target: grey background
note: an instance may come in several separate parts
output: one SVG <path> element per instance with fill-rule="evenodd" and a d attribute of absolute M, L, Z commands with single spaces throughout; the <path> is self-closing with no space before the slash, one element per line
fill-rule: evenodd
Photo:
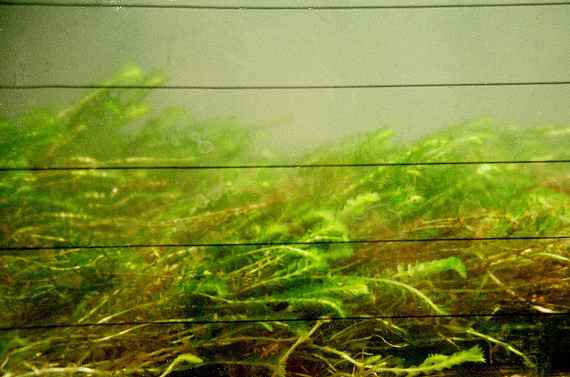
<path fill-rule="evenodd" d="M 101 82 L 129 63 L 139 64 L 145 69 L 159 69 L 167 75 L 171 85 L 310 85 L 543 81 L 570 81 L 570 6 L 547 7 L 363 10 L 239 10 L 235 11 L 107 8 L 0 7 L 0 83 L 11 85 L 42 84 L 89 84 Z M 517 87 L 353 89 L 244 91 L 155 91 L 151 97 L 157 108 L 181 104 L 197 118 L 235 116 L 247 123 L 275 125 L 268 142 L 293 153 L 349 134 L 381 127 L 392 127 L 405 139 L 411 139 L 439 128 L 483 117 L 493 117 L 501 124 L 535 125 L 553 123 L 570 124 L 570 86 Z M 60 105 L 82 94 L 77 90 L 0 90 L 0 112 L 11 113 L 39 104 Z M 227 5 L 318 5 L 425 4 L 429 1 L 225 1 L 177 1 L 172 3 Z"/>

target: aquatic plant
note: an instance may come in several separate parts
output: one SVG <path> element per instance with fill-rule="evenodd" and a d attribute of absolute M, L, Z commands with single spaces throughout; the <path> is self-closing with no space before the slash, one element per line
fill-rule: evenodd
<path fill-rule="evenodd" d="M 37 109 L 0 119 L 0 166 L 17 170 L 0 171 L 0 263 L 0 305 L 6 309 L 0 312 L 0 370 L 6 377 L 63 374 L 175 376 L 189 370 L 191 375 L 322 376 L 414 376 L 435 374 L 445 370 L 488 363 L 511 365 L 522 361 L 528 370 L 548 370 L 554 361 L 542 352 L 545 342 L 563 342 L 544 331 L 546 322 L 522 317 L 454 317 L 447 314 L 556 313 L 569 311 L 570 244 L 564 239 L 523 239 L 529 236 L 561 236 L 570 234 L 570 199 L 568 191 L 569 164 L 493 164 L 497 161 L 570 158 L 569 126 L 551 126 L 522 129 L 484 120 L 452 127 L 407 145 L 392 142 L 393 131 L 382 129 L 316 150 L 297 162 L 265 151 L 256 135 L 264 131 L 230 120 L 197 121 L 186 111 L 171 108 L 154 115 L 146 101 L 150 89 L 100 89 L 89 93 L 65 109 Z M 253 164 L 395 163 L 389 166 L 286 169 L 250 169 L 184 170 L 176 167 Z M 106 84 L 155 85 L 163 76 L 130 66 Z M 452 161 L 488 161 L 464 165 L 408 165 L 418 162 L 448 162 Z M 444 242 L 408 242 L 413 239 L 456 239 Z M 153 169 L 89 169 L 129 166 Z M 8 329 L 37 325 L 41 328 Z M 41 327 L 52 322 L 63 326 Z"/>

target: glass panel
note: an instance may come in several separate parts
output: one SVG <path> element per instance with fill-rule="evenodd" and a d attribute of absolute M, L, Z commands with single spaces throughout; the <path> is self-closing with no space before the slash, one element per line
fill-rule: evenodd
<path fill-rule="evenodd" d="M 94 2 L 85 5 L 68 0 L 0 5 L 0 230 L 0 374 L 10 377 L 46 375 L 157 376 L 209 375 L 214 376 L 498 376 L 563 375 L 570 372 L 567 355 L 570 348 L 570 98 L 568 32 L 570 4 L 483 2 L 342 2 L 302 1 L 200 3 Z"/>

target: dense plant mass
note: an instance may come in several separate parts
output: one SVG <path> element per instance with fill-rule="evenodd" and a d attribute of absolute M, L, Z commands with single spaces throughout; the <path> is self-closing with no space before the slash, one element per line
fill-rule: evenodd
<path fill-rule="evenodd" d="M 17 170 L 0 171 L 0 307 L 0 372 L 5 376 L 69 375 L 136 376 L 416 376 L 458 372 L 468 367 L 472 375 L 489 368 L 509 368 L 520 365 L 524 373 L 538 373 L 559 368 L 560 350 L 568 346 L 569 319 L 559 313 L 570 312 L 570 241 L 557 237 L 570 235 L 570 164 L 491 164 L 413 165 L 418 162 L 558 160 L 570 158 L 570 125 L 521 129 L 485 120 L 455 126 L 408 145 L 393 143 L 391 130 L 383 129 L 316 150 L 299 160 L 268 152 L 259 139 L 266 130 L 245 126 L 235 120 L 196 121 L 184 110 L 168 109 L 157 115 L 146 102 L 149 89 L 98 89 L 63 110 L 37 109 L 0 119 L 0 166 Z M 389 166 L 229 169 L 179 169 L 174 167 L 258 164 L 349 164 L 373 162 L 399 164 Z M 156 85 L 162 77 L 131 67 L 106 84 Z M 147 321 L 178 319 L 187 323 L 152 324 Z M 40 170 L 46 167 L 107 169 Z M 44 328 L 33 325 L 76 324 Z M 148 168 L 124 170 L 124 166 Z"/>

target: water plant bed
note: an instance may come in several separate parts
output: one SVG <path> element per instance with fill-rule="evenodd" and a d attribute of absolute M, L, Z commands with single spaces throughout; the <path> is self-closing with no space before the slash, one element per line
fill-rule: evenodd
<path fill-rule="evenodd" d="M 268 150 L 260 140 L 271 130 L 245 126 L 235 119 L 196 121 L 184 110 L 170 109 L 154 115 L 147 103 L 148 89 L 98 89 L 64 109 L 39 108 L 0 119 L 0 307 L 0 372 L 6 377 L 47 375 L 154 376 L 514 376 L 563 375 L 568 372 L 570 307 L 570 162 L 570 124 L 522 128 L 482 120 L 454 126 L 407 144 L 394 142 L 392 130 L 382 129 L 293 157 Z M 107 83 L 115 85 L 155 85 L 162 78 L 131 67 Z"/>

